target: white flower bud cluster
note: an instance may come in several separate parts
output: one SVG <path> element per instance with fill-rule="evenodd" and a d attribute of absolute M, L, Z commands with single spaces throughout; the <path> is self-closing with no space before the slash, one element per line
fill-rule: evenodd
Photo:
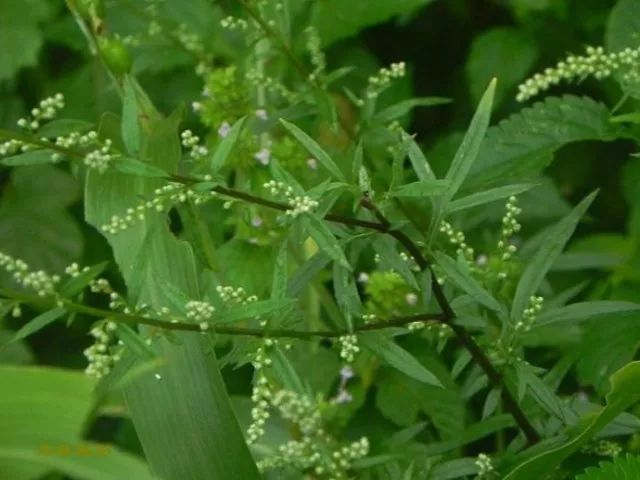
<path fill-rule="evenodd" d="M 406 66 L 404 62 L 400 62 L 396 63 L 392 63 L 388 68 L 381 68 L 376 75 L 369 77 L 367 90 L 366 94 L 368 98 L 372 99 L 376 98 L 379 94 L 391 84 L 393 80 L 404 77 L 406 73 Z"/>
<path fill-rule="evenodd" d="M 345 366 L 340 369 L 340 381 L 338 389 L 338 392 L 333 401 L 338 404 L 342 404 L 352 402 L 353 398 L 347 387 L 349 380 L 353 378 L 355 374 L 354 370 L 348 365 Z"/>
<path fill-rule="evenodd" d="M 294 468 L 300 471 L 312 471 L 318 480 L 346 480 L 353 477 L 348 474 L 354 461 L 366 456 L 369 451 L 369 442 L 366 437 L 342 447 L 332 447 L 329 443 L 333 440 L 327 434 L 319 437 L 304 437 L 300 440 L 292 440 L 278 447 L 279 455 L 267 458 L 258 462 L 259 471 L 288 468 Z"/>
<path fill-rule="evenodd" d="M 219 21 L 222 28 L 232 31 L 234 30 L 238 30 L 245 31 L 248 27 L 248 22 L 244 19 L 232 16 L 228 16 Z"/>
<path fill-rule="evenodd" d="M 249 296 L 245 290 L 241 287 L 235 288 L 231 286 L 226 286 L 220 285 L 216 287 L 216 291 L 220 297 L 224 302 L 236 304 L 244 304 L 254 302 L 258 300 L 258 297 L 254 295 Z"/>
<path fill-rule="evenodd" d="M 74 278 L 78 276 L 82 273 L 88 272 L 89 268 L 90 267 L 85 267 L 82 269 L 80 269 L 79 265 L 75 262 L 65 268 L 65 274 L 69 275 L 70 277 Z"/>
<path fill-rule="evenodd" d="M 623 449 L 621 445 L 613 441 L 607 440 L 599 440 L 594 446 L 585 448 L 582 450 L 599 456 L 614 458 L 617 457 L 622 453 Z"/>
<path fill-rule="evenodd" d="M 318 207 L 319 203 L 306 195 L 302 196 L 294 195 L 292 187 L 286 185 L 282 182 L 277 182 L 272 180 L 262 185 L 273 195 L 284 195 L 290 208 L 290 209 L 286 211 L 286 215 L 295 218 L 300 215 L 312 211 Z"/>
<path fill-rule="evenodd" d="M 186 317 L 190 320 L 197 322 L 202 332 L 209 330 L 210 326 L 210 320 L 212 319 L 215 309 L 212 305 L 207 302 L 201 301 L 189 301 L 186 305 Z"/>
<path fill-rule="evenodd" d="M 464 233 L 460 231 L 455 231 L 452 226 L 452 225 L 445 221 L 442 221 L 439 230 L 443 234 L 447 235 L 449 243 L 457 247 L 456 253 L 463 256 L 471 265 L 473 262 L 474 254 L 474 250 L 466 243 L 466 239 Z"/>
<path fill-rule="evenodd" d="M 38 107 L 33 108 L 30 113 L 31 116 L 26 118 L 20 118 L 17 122 L 18 127 L 32 131 L 36 131 L 40 126 L 43 121 L 47 121 L 53 119 L 62 108 L 64 108 L 64 97 L 60 92 L 50 97 L 44 99 L 40 101 Z"/>
<path fill-rule="evenodd" d="M 416 331 L 425 329 L 426 325 L 427 324 L 423 321 L 414 321 L 416 322 L 412 322 L 407 325 L 408 330 L 412 331 Z"/>
<path fill-rule="evenodd" d="M 324 53 L 321 48 L 321 41 L 317 29 L 311 26 L 306 28 L 305 32 L 307 36 L 306 48 L 309 51 L 311 63 L 314 67 L 312 72 L 309 75 L 309 80 L 312 82 L 316 81 L 319 77 L 323 75 L 326 69 L 326 58 Z"/>
<path fill-rule="evenodd" d="M 502 226 L 500 239 L 497 245 L 498 253 L 503 261 L 509 261 L 518 248 L 510 241 L 513 235 L 521 230 L 521 226 L 516 217 L 521 213 L 521 209 L 517 205 L 517 198 L 514 196 L 510 196 L 506 204 L 506 212 L 502 219 Z M 507 271 L 498 272 L 498 278 L 503 279 L 507 277 Z"/>
<path fill-rule="evenodd" d="M 358 340 L 357 336 L 353 334 L 339 336 L 338 340 L 340 344 L 340 357 L 348 363 L 352 363 L 356 354 L 359 353 L 360 349 L 358 345 Z"/>
<path fill-rule="evenodd" d="M 269 410 L 273 396 L 273 391 L 266 377 L 264 370 L 272 365 L 272 361 L 269 357 L 269 353 L 273 346 L 277 345 L 277 340 L 266 338 L 263 343 L 257 350 L 254 356 L 252 364 L 256 371 L 256 378 L 254 382 L 251 399 L 253 403 L 251 414 L 252 421 L 247 431 L 247 440 L 249 444 L 254 443 L 261 438 L 264 433 L 264 426 L 270 415 Z"/>
<path fill-rule="evenodd" d="M 50 275 L 42 270 L 34 271 L 30 271 L 28 264 L 20 259 L 16 259 L 6 254 L 0 252 L 0 268 L 4 270 L 11 275 L 14 281 L 23 287 L 31 289 L 35 291 L 37 295 L 42 297 L 55 294 L 55 289 L 60 280 L 59 275 Z"/>
<path fill-rule="evenodd" d="M 278 409 L 281 417 L 297 425 L 300 431 L 303 436 L 311 436 L 316 434 L 321 428 L 322 419 L 318 403 L 313 401 L 308 397 L 304 395 L 300 395 L 290 390 L 279 390 L 273 396 L 272 401 L 272 405 Z"/>
<path fill-rule="evenodd" d="M 588 76 L 592 76 L 598 80 L 605 79 L 618 72 L 624 72 L 623 81 L 634 82 L 637 78 L 640 65 L 640 48 L 627 48 L 621 52 L 605 53 L 604 47 L 594 47 L 588 46 L 586 50 L 586 55 L 580 56 L 570 55 L 564 60 L 559 62 L 555 67 L 545 69 L 543 73 L 538 73 L 521 84 L 516 98 L 519 102 L 523 102 L 563 81 L 580 80 Z"/>
<path fill-rule="evenodd" d="M 210 153 L 205 145 L 200 145 L 200 138 L 192 133 L 191 130 L 184 130 L 181 134 L 181 140 L 182 144 L 186 149 L 190 150 L 190 157 L 194 160 L 198 161 L 203 159 Z"/>
<path fill-rule="evenodd" d="M 21 151 L 22 147 L 28 149 L 27 145 L 20 141 L 11 139 L 7 141 L 0 144 L 0 157 L 6 156 L 13 155 Z"/>
<path fill-rule="evenodd" d="M 531 328 L 538 314 L 541 310 L 544 302 L 544 298 L 540 296 L 531 296 L 529 300 L 529 307 L 524 310 L 523 314 L 522 319 L 518 321 L 514 327 L 516 331 L 521 332 L 528 332 Z"/>
<path fill-rule="evenodd" d="M 118 155 L 111 151 L 112 143 L 111 139 L 105 139 L 102 146 L 86 154 L 83 161 L 88 168 L 96 170 L 100 173 L 104 173 L 108 169 L 113 159 Z"/>
<path fill-rule="evenodd" d="M 475 462 L 475 463 L 479 470 L 477 474 L 481 477 L 491 473 L 495 470 L 494 469 L 491 458 L 487 455 L 483 453 L 479 453 Z"/>
<path fill-rule="evenodd" d="M 179 183 L 168 183 L 167 185 L 155 189 L 153 193 L 153 198 L 142 203 L 133 208 L 128 208 L 124 215 L 113 215 L 106 224 L 102 225 L 101 230 L 108 234 L 117 234 L 126 230 L 134 225 L 139 221 L 145 220 L 148 211 L 161 213 L 169 209 L 172 204 L 176 203 L 185 203 L 188 201 L 192 201 L 197 205 L 201 204 L 212 198 L 216 197 L 216 193 L 212 191 L 202 192 L 198 192 Z M 205 181 L 209 181 L 211 178 L 205 175 Z"/>
<path fill-rule="evenodd" d="M 113 366 L 121 357 L 119 353 L 111 353 L 114 348 L 113 343 L 113 333 L 117 327 L 115 323 L 107 321 L 91 329 L 90 334 L 95 339 L 93 345 L 84 350 L 84 354 L 89 363 L 85 371 L 85 373 L 98 379 L 102 378 L 110 372 Z"/>
<path fill-rule="evenodd" d="M 203 57 L 206 53 L 204 45 L 201 40 L 199 36 L 194 32 L 189 30 L 188 26 L 185 24 L 180 24 L 178 28 L 174 31 L 174 35 L 186 50 L 194 54 L 199 57 Z"/>
<path fill-rule="evenodd" d="M 362 316 L 363 322 L 364 324 L 368 324 L 373 323 L 377 320 L 377 316 L 374 314 L 363 314 Z"/>
<path fill-rule="evenodd" d="M 400 252 L 400 256 L 404 262 L 408 263 L 411 269 L 416 272 L 419 272 L 420 270 L 419 266 L 418 266 L 413 257 L 404 252 Z"/>
<path fill-rule="evenodd" d="M 149 22 L 148 27 L 147 34 L 151 37 L 158 35 L 162 33 L 163 29 L 160 23 L 155 20 L 153 20 Z"/>

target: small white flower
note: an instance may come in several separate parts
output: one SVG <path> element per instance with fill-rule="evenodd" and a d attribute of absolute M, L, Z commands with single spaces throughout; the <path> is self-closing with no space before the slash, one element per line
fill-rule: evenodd
<path fill-rule="evenodd" d="M 231 127 L 228 122 L 224 121 L 220 126 L 218 130 L 218 133 L 220 137 L 225 138 L 229 133 L 231 129 Z"/>
<path fill-rule="evenodd" d="M 271 154 L 269 150 L 265 148 L 264 148 L 257 152 L 254 156 L 254 157 L 257 161 L 263 165 L 268 165 L 270 160 L 270 156 Z"/>
<path fill-rule="evenodd" d="M 309 168 L 313 170 L 316 170 L 318 166 L 317 164 L 317 160 L 315 158 L 309 157 L 306 162 Z"/>
<path fill-rule="evenodd" d="M 255 116 L 260 119 L 262 120 L 266 120 L 269 118 L 265 109 L 257 109 L 255 112 Z"/>
<path fill-rule="evenodd" d="M 417 304 L 418 300 L 418 298 L 416 294 L 414 293 L 408 293 L 407 295 L 406 293 L 405 299 L 406 303 L 411 306 L 415 306 Z"/>

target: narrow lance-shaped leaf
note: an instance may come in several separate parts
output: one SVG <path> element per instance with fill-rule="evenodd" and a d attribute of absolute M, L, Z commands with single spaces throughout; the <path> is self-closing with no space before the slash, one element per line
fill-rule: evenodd
<path fill-rule="evenodd" d="M 313 157 L 317 160 L 337 179 L 343 182 L 347 182 L 345 176 L 326 151 L 301 129 L 293 124 L 281 119 L 280 121 L 285 128 L 298 140 Z"/>
<path fill-rule="evenodd" d="M 438 264 L 449 278 L 464 291 L 477 301 L 486 307 L 496 312 L 501 312 L 504 310 L 500 303 L 491 296 L 471 275 L 469 271 L 465 269 L 451 258 L 440 252 L 435 252 L 434 256 Z"/>
<path fill-rule="evenodd" d="M 137 155 L 140 145 L 140 127 L 138 105 L 136 98 L 136 91 L 131 77 L 127 75 L 124 80 L 123 90 L 122 121 L 121 131 L 123 141 L 129 154 L 133 156 Z"/>
<path fill-rule="evenodd" d="M 619 370 L 611 376 L 611 389 L 606 398 L 607 404 L 590 423 L 585 426 L 580 433 L 575 436 L 569 441 L 565 441 L 558 447 L 540 454 L 526 461 L 518 466 L 506 476 L 504 480 L 536 480 L 545 478 L 564 460 L 577 451 L 621 413 L 640 400 L 640 362 L 631 362 Z"/>
<path fill-rule="evenodd" d="M 481 99 L 473 118 L 461 144 L 456 153 L 445 178 L 451 183 L 444 199 L 445 204 L 453 197 L 460 187 L 476 159 L 489 124 L 493 100 L 496 84 L 496 79 L 493 79 Z"/>
<path fill-rule="evenodd" d="M 578 204 L 572 211 L 549 230 L 537 251 L 526 267 L 519 281 L 514 298 L 511 313 L 512 320 L 516 322 L 520 319 L 531 298 L 537 291 L 554 261 L 560 254 L 573 233 L 579 220 L 586 211 L 598 192 L 593 192 Z"/>
<path fill-rule="evenodd" d="M 359 334 L 359 340 L 362 345 L 373 353 L 381 358 L 389 365 L 407 375 L 417 380 L 427 384 L 442 387 L 441 383 L 435 375 L 426 368 L 415 358 L 408 352 L 394 342 L 393 339 L 375 332 Z"/>
<path fill-rule="evenodd" d="M 472 194 L 452 201 L 447 208 L 447 213 L 451 213 L 478 206 L 525 192 L 536 186 L 535 184 L 515 184 L 498 187 Z"/>
<path fill-rule="evenodd" d="M 333 274 L 334 291 L 338 305 L 345 314 L 347 322 L 347 326 L 351 331 L 352 327 L 352 318 L 361 316 L 362 310 L 361 302 L 355 282 L 353 280 L 353 273 L 348 269 L 338 263 L 334 263 Z"/>
<path fill-rule="evenodd" d="M 450 185 L 449 181 L 433 179 L 431 180 L 423 180 L 399 186 L 394 189 L 390 192 L 390 195 L 396 197 L 411 197 L 424 198 L 442 194 L 447 191 Z"/>
<path fill-rule="evenodd" d="M 346 258 L 341 246 L 331 231 L 325 223 L 314 215 L 305 215 L 304 222 L 305 220 L 306 227 L 310 235 L 317 244 L 319 248 L 335 261 L 342 265 L 349 270 L 352 270 L 351 266 Z"/>
<path fill-rule="evenodd" d="M 58 307 L 41 314 L 34 318 L 18 330 L 8 343 L 2 346 L 3 348 L 10 344 L 23 339 L 44 328 L 58 319 L 66 313 L 66 309 L 62 307 Z"/>
<path fill-rule="evenodd" d="M 247 117 L 241 117 L 231 128 L 225 137 L 220 142 L 211 158 L 210 165 L 212 171 L 216 172 L 225 166 L 228 160 L 229 156 L 238 140 Z"/>
<path fill-rule="evenodd" d="M 582 322 L 600 316 L 615 314 L 636 313 L 640 310 L 640 304 L 622 301 L 610 301 L 605 300 L 601 301 L 582 302 L 569 305 L 550 310 L 545 310 L 538 315 L 534 324 L 533 328 L 554 324 L 568 322 Z"/>

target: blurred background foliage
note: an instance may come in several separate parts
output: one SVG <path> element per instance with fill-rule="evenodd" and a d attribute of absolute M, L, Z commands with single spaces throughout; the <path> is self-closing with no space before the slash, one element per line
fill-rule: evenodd
<path fill-rule="evenodd" d="M 515 100 L 518 83 L 572 52 L 582 52 L 585 45 L 603 45 L 612 1 L 592 0 L 375 0 L 362 1 L 318 0 L 309 20 L 319 30 L 330 69 L 352 64 L 356 69 L 344 82 L 364 82 L 381 67 L 395 61 L 406 61 L 410 74 L 385 94 L 388 103 L 413 96 L 451 97 L 451 103 L 434 108 L 418 109 L 403 122 L 410 133 L 415 133 L 437 175 L 444 174 L 480 97 L 491 77 L 499 78 L 492 124 L 523 109 Z M 613 142 L 578 141 L 556 151 L 554 161 L 545 171 L 545 188 L 522 198 L 523 224 L 531 232 L 568 211 L 570 206 L 598 187 L 601 191 L 591 210 L 592 217 L 580 226 L 570 248 L 555 269 L 563 272 L 558 289 L 580 286 L 578 298 L 621 299 L 640 302 L 640 159 L 632 157 L 634 143 L 620 139 Z M 96 123 L 102 111 L 120 111 L 119 99 L 104 69 L 90 53 L 85 39 L 62 0 L 0 0 L 0 128 L 10 128 L 41 98 L 59 91 L 65 95 L 66 106 L 62 116 Z M 39 166 L 12 170 L 0 166 L 0 248 L 38 267 L 56 271 L 75 261 L 88 265 L 108 259 L 112 253 L 100 235 L 82 221 L 81 185 L 65 167 Z M 194 70 L 197 59 L 170 36 L 162 35 L 133 46 L 133 73 L 160 109 L 167 113 L 200 97 L 203 85 Z M 567 380 L 569 392 L 577 385 L 606 393 L 606 377 L 636 355 L 640 334 L 637 318 L 630 317 L 604 330 L 587 327 L 581 342 L 574 343 L 569 330 L 565 341 L 579 359 L 576 378 Z M 233 0 L 164 0 L 163 21 L 170 26 L 185 25 L 203 38 L 216 63 L 224 66 L 240 57 L 241 43 L 218 26 L 223 15 L 239 11 Z M 91 342 L 82 326 L 75 323 L 68 328 L 58 324 L 0 352 L 0 364 L 36 364 L 84 368 L 83 349 Z M 125 38 L 148 29 L 142 2 L 131 0 L 106 0 L 107 28 Z M 125 449 L 140 452 L 130 422 L 118 416 L 118 403 L 107 403 L 89 435 L 93 439 L 114 441 Z M 553 87 L 551 95 L 570 93 L 589 96 L 612 107 L 620 100 L 620 92 L 613 81 L 586 80 L 580 84 Z M 250 370 L 224 374 L 232 394 L 246 394 Z M 383 412 L 385 401 L 396 402 L 392 378 L 384 384 L 377 401 Z M 480 223 L 470 233 L 473 244 L 483 245 L 487 230 Z M 497 207 L 479 219 L 493 229 L 502 212 Z M 403 417 L 388 419 L 398 425 L 410 425 L 417 414 L 407 407 Z M 385 422 L 370 406 L 361 410 L 356 419 L 375 418 Z M 0 340 L 20 324 L 9 319 L 0 331 Z M 186 124 L 196 132 L 203 130 L 190 112 Z M 543 357 L 538 364 L 553 363 Z"/>

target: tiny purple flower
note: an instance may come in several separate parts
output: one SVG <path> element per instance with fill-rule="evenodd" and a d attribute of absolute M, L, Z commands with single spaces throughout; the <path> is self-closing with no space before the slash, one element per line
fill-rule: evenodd
<path fill-rule="evenodd" d="M 263 222 L 261 218 L 257 216 L 251 219 L 251 224 L 252 226 L 257 228 L 261 226 Z"/>
<path fill-rule="evenodd" d="M 265 165 L 269 164 L 270 156 L 270 152 L 268 149 L 264 148 L 257 152 L 254 156 L 254 157 L 257 161 L 263 165 Z"/>
<path fill-rule="evenodd" d="M 218 130 L 218 133 L 220 137 L 225 138 L 229 133 L 231 129 L 229 123 L 225 121 L 220 126 Z"/>
<path fill-rule="evenodd" d="M 355 374 L 353 370 L 350 366 L 344 366 L 340 371 L 340 375 L 341 379 L 345 381 L 350 379 L 354 377 Z"/>
<path fill-rule="evenodd" d="M 348 403 L 352 401 L 353 399 L 352 395 L 346 390 L 341 390 L 338 394 L 335 399 L 336 403 L 341 404 Z"/>

